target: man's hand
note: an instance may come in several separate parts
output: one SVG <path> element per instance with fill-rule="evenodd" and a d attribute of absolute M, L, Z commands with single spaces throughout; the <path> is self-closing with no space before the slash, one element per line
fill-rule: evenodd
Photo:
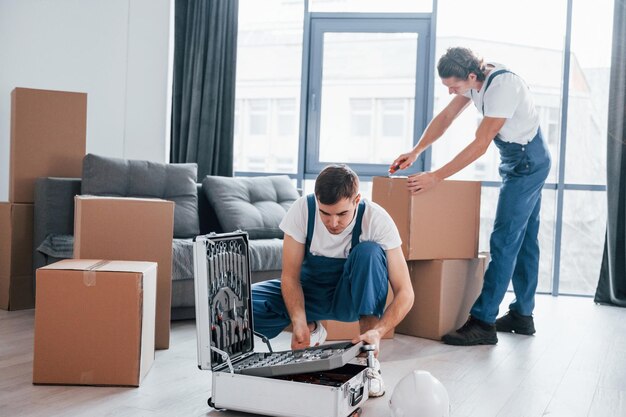
<path fill-rule="evenodd" d="M 375 345 L 375 349 L 374 354 L 376 358 L 379 353 L 379 349 L 380 341 L 382 336 L 378 330 L 372 329 L 362 334 L 356 338 L 352 340 L 352 343 L 357 343 L 361 341 L 365 342 L 366 344 L 370 344 Z"/>
<path fill-rule="evenodd" d="M 441 180 L 434 172 L 423 172 L 421 173 L 415 174 L 408 177 L 407 184 L 409 191 L 413 194 L 418 194 L 426 191 L 436 186 Z"/>
<path fill-rule="evenodd" d="M 403 170 L 409 168 L 418 157 L 413 152 L 409 152 L 399 155 L 393 162 L 390 166 L 388 170 L 389 173 L 392 174 L 399 170 Z"/>
<path fill-rule="evenodd" d="M 310 331 L 307 323 L 305 321 L 304 324 L 299 323 L 293 325 L 291 345 L 292 350 L 302 349 L 310 347 Z"/>

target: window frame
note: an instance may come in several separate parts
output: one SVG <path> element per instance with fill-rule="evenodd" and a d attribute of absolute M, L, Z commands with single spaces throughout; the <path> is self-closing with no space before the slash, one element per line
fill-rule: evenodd
<path fill-rule="evenodd" d="M 303 50 L 303 55 L 307 53 L 307 75 L 303 75 L 300 134 L 301 138 L 300 144 L 303 149 L 303 170 L 304 178 L 314 178 L 328 162 L 320 161 L 319 145 L 321 89 L 323 57 L 323 37 L 325 33 L 417 33 L 418 37 L 415 76 L 415 105 L 413 111 L 413 135 L 412 146 L 416 144 L 432 115 L 433 71 L 431 63 L 433 58 L 432 34 L 434 18 L 434 13 L 307 13 L 305 27 L 308 42 Z M 387 174 L 388 164 L 351 163 L 350 166 L 361 176 L 368 177 Z M 408 173 L 423 171 L 430 152 L 430 150 L 418 159 Z"/>

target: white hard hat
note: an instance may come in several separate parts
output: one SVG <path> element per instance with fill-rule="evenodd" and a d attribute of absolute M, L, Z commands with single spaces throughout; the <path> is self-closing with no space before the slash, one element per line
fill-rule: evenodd
<path fill-rule="evenodd" d="M 415 370 L 404 377 L 395 387 L 389 402 L 391 410 L 391 417 L 449 417 L 450 413 L 449 399 L 447 391 L 441 382 L 426 371 Z"/>

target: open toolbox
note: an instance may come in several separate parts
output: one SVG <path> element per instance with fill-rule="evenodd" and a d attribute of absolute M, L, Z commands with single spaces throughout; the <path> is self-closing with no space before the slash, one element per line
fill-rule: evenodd
<path fill-rule="evenodd" d="M 194 241 L 194 263 L 198 364 L 200 369 L 212 371 L 211 397 L 208 404 L 215 408 L 241 411 L 273 416 L 298 417 L 345 417 L 359 415 L 359 407 L 368 397 L 368 380 L 366 376 L 366 366 L 354 362 L 354 358 L 363 351 L 362 343 L 341 342 L 292 351 L 273 352 L 270 344 L 264 336 L 254 332 L 253 325 L 248 238 L 247 232 L 237 232 L 199 236 Z M 254 334 L 258 335 L 268 344 L 269 352 L 254 352 Z"/>

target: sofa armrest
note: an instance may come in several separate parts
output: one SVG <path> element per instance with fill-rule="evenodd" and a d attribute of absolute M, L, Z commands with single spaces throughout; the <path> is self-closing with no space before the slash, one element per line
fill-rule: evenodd
<path fill-rule="evenodd" d="M 48 263 L 46 256 L 36 250 L 49 234 L 59 234 L 72 235 L 74 224 L 74 196 L 80 194 L 81 184 L 81 179 L 74 178 L 42 177 L 37 179 L 35 184 L 34 207 L 33 266 L 35 270 L 40 267 L 44 266 Z"/>

